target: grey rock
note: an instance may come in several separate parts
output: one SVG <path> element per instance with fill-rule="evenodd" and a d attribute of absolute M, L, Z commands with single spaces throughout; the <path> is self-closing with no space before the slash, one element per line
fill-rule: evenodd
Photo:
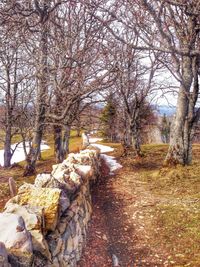
<path fill-rule="evenodd" d="M 57 228 L 60 234 L 62 235 L 65 231 L 68 224 L 66 221 L 62 222 L 64 221 L 60 221 L 57 226 Z"/>
<path fill-rule="evenodd" d="M 11 267 L 10 263 L 8 261 L 8 254 L 6 249 L 4 243 L 0 242 L 0 266 L 3 267 Z"/>
<path fill-rule="evenodd" d="M 47 174 L 43 173 L 42 174 L 38 174 L 36 177 L 34 185 L 37 187 L 42 187 L 40 188 L 44 187 L 47 187 L 47 185 L 51 180 L 52 176 L 51 178 L 51 174 Z"/>
<path fill-rule="evenodd" d="M 57 256 L 60 252 L 63 244 L 63 241 L 60 237 L 57 241 L 57 244 L 53 252 L 53 257 Z"/>
<path fill-rule="evenodd" d="M 31 266 L 33 258 L 33 249 L 31 236 L 29 232 L 27 231 L 23 218 L 20 216 L 15 214 L 5 213 L 1 213 L 0 216 L 0 242 L 3 242 L 9 254 L 9 258 L 11 261 L 11 263 L 20 264 L 22 265 L 20 266 L 27 266 L 25 267 Z"/>
<path fill-rule="evenodd" d="M 74 242 L 72 237 L 70 235 L 68 239 L 67 238 L 66 247 L 66 252 L 67 254 L 71 254 L 73 252 L 74 248 Z"/>
<path fill-rule="evenodd" d="M 13 213 L 19 215 L 20 217 L 21 215 L 24 220 L 27 230 L 31 233 L 33 246 L 33 250 L 39 251 L 45 256 L 49 259 L 51 259 L 51 255 L 49 251 L 48 245 L 43 235 L 43 231 L 44 225 L 43 226 L 44 218 L 43 209 L 38 207 L 31 207 L 27 205 L 23 206 L 16 204 L 11 203 L 7 203 L 5 211 L 7 213 Z"/>
<path fill-rule="evenodd" d="M 70 205 L 70 201 L 67 195 L 64 191 L 61 192 L 60 201 L 60 209 L 61 215 L 68 209 Z"/>

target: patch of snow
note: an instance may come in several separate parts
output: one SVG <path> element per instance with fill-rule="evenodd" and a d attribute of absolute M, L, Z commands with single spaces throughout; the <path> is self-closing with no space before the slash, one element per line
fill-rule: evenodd
<path fill-rule="evenodd" d="M 101 154 L 102 159 L 103 158 L 110 169 L 110 174 L 112 175 L 114 171 L 118 170 L 118 169 L 122 168 L 122 165 L 117 162 L 115 158 L 116 157 L 105 155 L 107 154 Z M 104 140 L 101 138 L 89 138 L 89 142 L 94 146 L 100 149 L 101 153 L 106 153 L 115 151 L 114 150 L 114 148 L 112 148 L 112 147 L 100 144 L 96 144 L 96 142 Z"/>
<path fill-rule="evenodd" d="M 114 148 L 111 148 L 111 147 L 99 144 L 92 144 L 92 146 L 94 146 L 100 149 L 101 153 L 113 152 L 114 150 Z"/>
<path fill-rule="evenodd" d="M 122 165 L 117 162 L 115 158 L 116 157 L 105 155 L 107 154 L 101 154 L 102 159 L 103 158 L 110 169 L 110 174 L 113 174 L 113 172 L 123 167 L 122 166 Z"/>
<path fill-rule="evenodd" d="M 95 143 L 99 141 L 102 141 L 104 139 L 100 138 L 89 138 L 89 142 L 91 143 Z"/>
<path fill-rule="evenodd" d="M 122 165 L 117 162 L 115 158 L 116 157 L 105 155 L 107 154 L 102 154 L 102 153 L 113 152 L 114 150 L 114 148 L 105 145 L 97 144 L 92 143 L 92 146 L 99 148 L 101 152 L 101 157 L 105 160 L 106 163 L 110 170 L 110 175 L 112 175 L 115 173 L 112 173 L 120 168 L 122 168 Z M 77 168 L 82 172 L 86 174 L 88 173 L 91 166 L 87 165 L 82 165 Z M 90 152 L 89 148 L 84 150 L 81 150 L 85 153 Z M 100 138 L 92 138 L 95 139 L 98 141 L 103 139 Z M 80 154 L 74 154 L 72 153 L 74 157 L 78 156 Z"/>
<path fill-rule="evenodd" d="M 96 134 L 97 132 L 97 130 L 94 130 L 89 133 L 91 134 Z"/>
<path fill-rule="evenodd" d="M 13 155 L 11 160 L 11 164 L 17 163 L 21 161 L 25 160 L 26 156 L 25 158 L 24 148 L 23 150 L 23 145 L 21 142 L 17 147 Z M 41 145 L 41 151 L 47 150 L 51 148 L 46 144 L 46 142 L 42 140 Z M 4 164 L 4 150 L 0 150 L 0 165 L 3 166 Z M 29 146 L 29 142 L 24 143 L 26 144 L 27 152 L 29 152 L 30 148 Z M 16 144 L 14 144 L 10 147 L 14 150 L 16 146 Z"/>

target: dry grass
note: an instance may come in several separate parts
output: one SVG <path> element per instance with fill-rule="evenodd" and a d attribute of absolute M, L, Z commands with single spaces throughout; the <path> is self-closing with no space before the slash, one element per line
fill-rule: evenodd
<path fill-rule="evenodd" d="M 0 168 L 0 172 L 1 170 L 0 179 L 0 198 L 1 196 L 0 205 L 0 209 L 2 209 L 5 203 L 9 198 L 9 194 L 8 181 L 9 177 L 13 177 L 19 187 L 21 185 L 25 182 L 32 183 L 34 183 L 35 177 L 35 175 L 27 177 L 23 177 L 24 168 L 25 164 L 25 161 L 18 163 L 17 165 L 9 169 Z M 37 170 L 36 168 L 37 173 L 47 173 L 51 172 L 52 168 L 52 165 L 55 164 L 54 153 L 54 149 L 53 136 L 50 134 L 45 134 L 44 139 L 50 147 L 51 148 L 42 152 L 42 160 L 38 161 L 37 166 Z M 80 150 L 82 141 L 80 137 L 76 137 L 76 132 L 71 130 L 70 144 L 69 146 L 70 152 L 76 152 Z"/>
<path fill-rule="evenodd" d="M 128 166 L 138 174 L 138 179 L 143 185 L 143 190 L 149 193 L 149 197 L 154 204 L 149 210 L 148 216 L 152 215 L 154 220 L 153 224 L 148 224 L 149 229 L 148 230 L 150 236 L 149 241 L 149 246 L 158 248 L 158 246 L 164 250 L 168 256 L 168 266 L 191 266 L 196 267 L 200 266 L 200 145 L 194 145 L 193 151 L 194 153 L 193 163 L 189 166 L 178 166 L 171 168 L 163 167 L 162 163 L 167 151 L 167 145 L 143 145 L 144 156 L 143 158 L 134 160 L 129 157 L 127 160 L 129 161 Z M 143 219 L 148 221 L 148 217 Z"/>

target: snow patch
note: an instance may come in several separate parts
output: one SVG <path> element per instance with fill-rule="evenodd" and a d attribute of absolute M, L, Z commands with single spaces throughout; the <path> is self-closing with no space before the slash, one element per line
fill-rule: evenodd
<path fill-rule="evenodd" d="M 97 130 L 94 130 L 89 133 L 91 134 L 96 134 L 97 132 Z"/>
<path fill-rule="evenodd" d="M 122 165 L 117 162 L 115 158 L 116 157 L 105 155 L 107 154 L 101 154 L 102 159 L 103 158 L 110 169 L 110 173 L 111 175 L 114 174 L 113 172 L 123 167 L 122 166 Z M 100 144 L 93 144 L 95 143 L 104 139 L 100 138 L 89 138 L 89 142 L 92 143 L 92 146 L 96 147 L 100 149 L 101 153 L 105 153 L 112 152 L 114 151 L 114 147 L 113 149 L 112 147 Z"/>
<path fill-rule="evenodd" d="M 23 147 L 23 143 L 19 143 L 16 149 L 17 144 L 13 144 L 11 147 L 14 151 L 15 147 L 16 148 L 11 160 L 11 164 L 17 163 L 25 160 L 26 159 Z M 4 164 L 4 150 L 0 150 L 0 165 L 3 166 Z M 50 149 L 50 147 L 44 142 L 46 141 L 42 141 L 41 146 L 41 151 L 42 151 Z M 25 142 L 27 151 L 28 153 L 30 149 L 29 145 L 29 142 Z"/>
<path fill-rule="evenodd" d="M 101 153 L 106 153 L 115 151 L 114 150 L 114 148 L 111 148 L 111 147 L 99 144 L 93 144 L 91 145 L 100 149 Z"/>
<path fill-rule="evenodd" d="M 95 143 L 99 141 L 102 141 L 104 139 L 100 138 L 91 138 L 93 137 L 89 138 L 89 142 L 91 143 Z"/>
<path fill-rule="evenodd" d="M 101 154 L 101 158 L 103 158 L 110 169 L 110 175 L 115 174 L 112 172 L 114 172 L 119 169 L 122 168 L 122 165 L 117 162 L 115 158 L 116 157 L 105 155 L 107 154 Z"/>

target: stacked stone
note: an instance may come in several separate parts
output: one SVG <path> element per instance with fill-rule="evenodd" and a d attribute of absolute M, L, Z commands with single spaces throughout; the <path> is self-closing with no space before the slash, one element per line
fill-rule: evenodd
<path fill-rule="evenodd" d="M 88 224 L 92 211 L 90 185 L 98 179 L 100 172 L 100 152 L 91 146 L 90 149 L 84 150 L 77 154 L 69 154 L 68 158 L 62 163 L 53 166 L 53 170 L 51 174 L 41 174 L 36 177 L 34 185 L 26 183 L 18 189 L 18 194 L 9 200 L 5 206 L 4 212 L 0 214 L 0 261 L 0 266 L 20 266 L 24 267 L 35 266 L 51 266 L 58 267 L 60 266 L 71 267 L 75 266 L 80 259 L 83 247 L 85 243 Z"/>

